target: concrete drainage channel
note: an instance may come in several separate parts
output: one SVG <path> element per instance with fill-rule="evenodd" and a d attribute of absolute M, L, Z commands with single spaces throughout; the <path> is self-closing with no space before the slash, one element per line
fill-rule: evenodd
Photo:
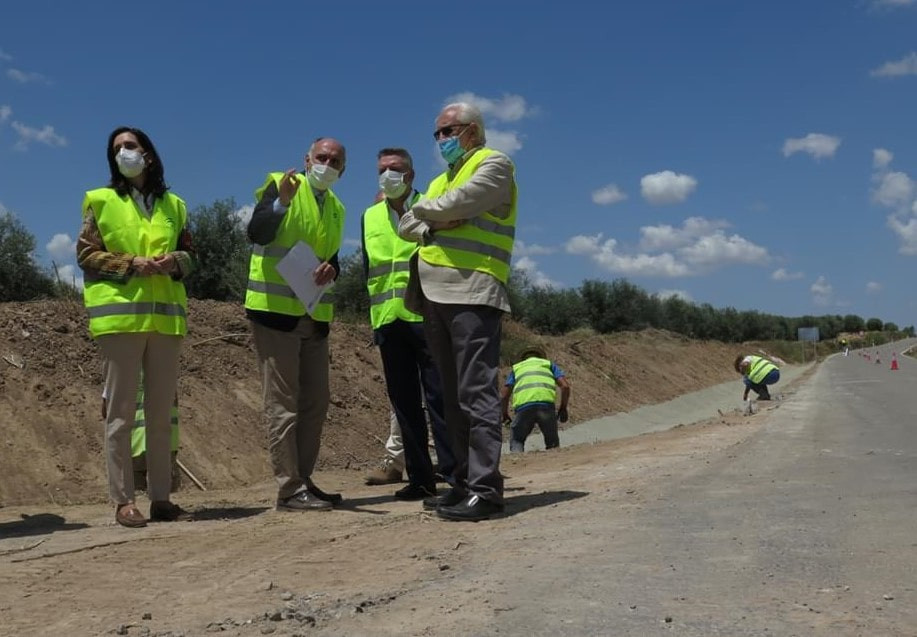
<path fill-rule="evenodd" d="M 723 413 L 744 411 L 746 407 L 741 398 L 744 388 L 741 379 L 737 374 L 735 380 L 684 395 L 663 403 L 641 407 L 629 412 L 616 414 L 581 423 L 559 433 L 561 447 L 585 443 L 624 438 L 657 431 L 663 431 L 681 425 L 686 425 L 708 419 Z M 810 368 L 809 365 L 781 366 L 781 380 L 770 389 L 774 397 L 779 399 L 782 389 Z M 536 430 L 526 440 L 525 451 L 544 450 L 542 435 Z M 575 386 L 571 399 L 571 411 L 575 409 Z M 503 453 L 508 453 L 508 442 L 503 445 Z"/>

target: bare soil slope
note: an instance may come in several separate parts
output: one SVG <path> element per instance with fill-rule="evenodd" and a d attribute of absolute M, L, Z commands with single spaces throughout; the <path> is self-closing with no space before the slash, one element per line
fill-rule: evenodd
<path fill-rule="evenodd" d="M 0 502 L 6 505 L 50 503 L 60 505 L 104 501 L 106 496 L 100 405 L 101 380 L 98 350 L 88 335 L 85 312 L 78 302 L 0 303 Z M 183 350 L 180 395 L 182 427 L 182 460 L 209 489 L 231 489 L 253 486 L 269 479 L 265 437 L 260 415 L 260 388 L 248 323 L 239 304 L 191 301 L 188 337 Z M 540 337 L 509 321 L 505 327 L 504 350 L 537 341 L 546 345 L 550 355 L 567 373 L 573 389 L 568 427 L 588 419 L 656 402 L 731 379 L 737 379 L 730 365 L 738 347 L 715 342 L 694 342 L 669 333 L 650 331 L 604 336 L 581 332 L 561 337 Z M 372 346 L 369 326 L 334 323 L 331 338 L 331 403 L 318 470 L 362 471 L 380 460 L 388 428 L 388 409 L 379 356 Z"/>

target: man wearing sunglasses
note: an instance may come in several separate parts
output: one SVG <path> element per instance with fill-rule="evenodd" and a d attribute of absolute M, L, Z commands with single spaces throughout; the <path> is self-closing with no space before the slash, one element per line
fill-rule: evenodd
<path fill-rule="evenodd" d="M 434 509 L 442 519 L 475 521 L 489 518 L 503 512 L 503 481 L 499 468 L 502 439 L 500 396 L 498 382 L 502 314 L 510 311 L 506 283 L 509 275 L 516 220 L 517 195 L 513 163 L 505 154 L 485 146 L 485 128 L 480 110 L 467 102 L 446 105 L 435 120 L 434 137 L 448 169 L 432 181 L 425 194 L 400 218 L 398 235 L 420 245 L 410 264 L 410 280 L 405 299 L 406 308 L 423 314 L 425 335 L 443 384 L 445 415 L 455 457 L 454 484 L 444 495 L 423 500 L 425 508 Z"/>

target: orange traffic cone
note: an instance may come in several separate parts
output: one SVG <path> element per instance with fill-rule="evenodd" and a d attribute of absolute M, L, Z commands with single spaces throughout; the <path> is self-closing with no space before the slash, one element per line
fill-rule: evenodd
<path fill-rule="evenodd" d="M 890 370 L 898 370 L 898 363 L 896 357 L 897 356 L 893 353 Z"/>

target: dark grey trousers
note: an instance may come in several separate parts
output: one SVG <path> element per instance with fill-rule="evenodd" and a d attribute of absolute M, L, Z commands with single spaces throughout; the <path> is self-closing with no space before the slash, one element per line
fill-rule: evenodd
<path fill-rule="evenodd" d="M 445 419 L 455 457 L 455 488 L 495 503 L 503 502 L 503 480 L 499 470 L 502 441 L 501 411 L 498 381 L 502 312 L 494 307 L 478 305 L 442 304 L 424 300 L 424 329 L 428 347 L 439 371 L 443 387 Z"/>

